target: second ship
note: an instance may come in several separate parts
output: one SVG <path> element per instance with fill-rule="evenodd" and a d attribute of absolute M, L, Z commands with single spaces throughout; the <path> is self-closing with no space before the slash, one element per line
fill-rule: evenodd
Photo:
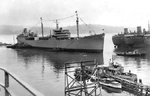
<path fill-rule="evenodd" d="M 104 33 L 100 34 L 92 35 L 83 37 L 79 37 L 79 27 L 78 22 L 79 24 L 78 15 L 76 11 L 76 15 L 77 21 L 76 19 L 77 29 L 77 37 L 71 37 L 70 34 L 69 30 L 65 30 L 61 28 L 58 27 L 58 24 L 56 24 L 56 29 L 53 30 L 53 35 L 45 37 L 43 35 L 43 28 L 42 17 L 41 20 L 41 25 L 42 33 L 42 37 L 38 37 L 37 34 L 29 32 L 28 32 L 26 28 L 23 30 L 22 34 L 18 35 L 17 38 L 17 44 L 21 45 L 28 46 L 36 48 L 45 48 L 54 50 L 71 51 L 78 51 L 95 52 L 101 52 L 103 51 L 104 39 Z"/>
<path fill-rule="evenodd" d="M 145 48 L 149 46 L 150 46 L 150 30 L 146 31 L 144 28 L 142 32 L 142 30 L 141 26 L 138 26 L 137 29 L 137 31 L 130 32 L 129 33 L 128 28 L 124 28 L 124 33 L 118 34 L 113 36 L 112 38 L 113 44 L 114 42 L 115 47 L 120 48 Z"/>

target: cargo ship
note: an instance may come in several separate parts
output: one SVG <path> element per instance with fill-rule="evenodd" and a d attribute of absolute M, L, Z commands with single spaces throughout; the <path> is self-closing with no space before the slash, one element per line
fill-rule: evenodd
<path fill-rule="evenodd" d="M 148 46 L 150 46 L 150 33 L 149 29 L 147 32 L 144 28 L 142 32 L 142 30 L 141 26 L 138 26 L 137 29 L 137 31 L 130 32 L 129 33 L 128 28 L 124 28 L 124 33 L 118 34 L 113 36 L 112 38 L 113 44 L 114 44 L 116 48 L 144 48 Z"/>
<path fill-rule="evenodd" d="M 76 17 L 77 33 L 77 37 L 71 37 L 70 32 L 71 31 L 61 28 L 58 27 L 58 23 L 56 23 L 56 29 L 53 30 L 53 35 L 48 36 L 44 37 L 43 34 L 43 28 L 42 17 L 41 19 L 41 23 L 42 37 L 36 36 L 38 35 L 32 32 L 28 32 L 27 28 L 25 28 L 21 34 L 17 36 L 17 44 L 21 45 L 28 46 L 35 48 L 45 48 L 54 50 L 63 51 L 78 51 L 95 52 L 101 52 L 103 51 L 104 39 L 104 33 L 92 35 L 81 37 L 79 35 L 79 24 L 78 15 L 76 11 Z"/>

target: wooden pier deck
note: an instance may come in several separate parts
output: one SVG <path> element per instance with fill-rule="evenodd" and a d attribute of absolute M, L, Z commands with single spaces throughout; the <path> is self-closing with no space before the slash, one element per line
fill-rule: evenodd
<path fill-rule="evenodd" d="M 136 94 L 138 96 L 150 96 L 150 86 L 142 84 L 143 83 L 134 82 L 130 80 L 124 79 L 117 76 L 110 75 L 110 77 L 114 78 L 115 80 L 121 83 L 123 88 L 122 89 L 129 92 Z"/>
<path fill-rule="evenodd" d="M 73 73 L 76 71 L 70 71 L 67 69 L 74 68 L 79 68 L 80 66 L 81 72 L 81 77 L 85 75 L 85 74 L 88 75 L 85 73 L 85 69 L 86 67 L 84 66 L 91 66 L 91 65 L 84 64 L 85 63 L 90 62 L 90 63 L 93 61 L 81 61 L 83 62 L 67 63 L 65 65 L 65 96 L 72 96 L 70 95 L 82 96 L 83 93 L 85 93 L 85 96 L 98 96 L 100 95 L 96 95 L 97 93 L 101 95 L 100 96 L 102 96 L 102 95 L 101 91 L 97 92 L 96 93 L 97 89 L 100 90 L 101 90 L 101 86 L 98 82 L 97 80 L 97 82 L 88 84 L 84 82 L 88 81 L 89 80 L 85 80 L 79 79 L 82 81 L 78 81 L 74 76 L 75 75 L 69 74 L 73 72 Z M 131 80 L 125 79 L 116 74 L 117 75 L 106 73 L 106 77 L 109 77 L 114 78 L 114 79 L 122 84 L 122 90 L 125 91 L 126 91 L 135 95 L 136 96 L 150 96 L 150 86 L 142 84 L 142 79 L 141 81 L 140 79 L 138 83 L 137 80 Z M 96 66 L 93 67 L 94 69 L 95 67 L 95 75 L 96 73 L 98 77 L 100 76 L 99 71 L 99 69 L 102 67 L 96 67 L 97 66 L 96 64 L 98 63 L 95 63 Z M 88 93 L 88 89 L 91 89 L 89 88 L 93 88 L 91 92 L 89 91 Z M 95 64 L 93 62 L 92 66 Z M 71 64 L 75 64 L 75 66 L 73 65 Z M 78 63 L 79 65 L 76 64 Z M 67 66 L 68 65 L 70 66 Z"/>

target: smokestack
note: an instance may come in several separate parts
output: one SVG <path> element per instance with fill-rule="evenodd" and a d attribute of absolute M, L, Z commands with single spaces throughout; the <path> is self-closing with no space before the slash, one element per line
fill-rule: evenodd
<path fill-rule="evenodd" d="M 139 33 L 137 34 L 142 33 L 142 31 L 141 26 L 138 26 L 137 29 L 137 33 Z"/>
<path fill-rule="evenodd" d="M 128 28 L 124 28 L 124 34 L 127 34 L 128 32 Z"/>

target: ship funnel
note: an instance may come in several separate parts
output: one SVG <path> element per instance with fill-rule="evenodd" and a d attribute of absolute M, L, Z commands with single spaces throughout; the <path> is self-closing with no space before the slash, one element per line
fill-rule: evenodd
<path fill-rule="evenodd" d="M 124 34 L 127 34 L 128 32 L 128 28 L 124 28 Z"/>
<path fill-rule="evenodd" d="M 141 26 L 138 26 L 137 29 L 137 33 L 142 33 L 142 31 Z"/>
<path fill-rule="evenodd" d="M 23 33 L 27 33 L 27 28 L 24 28 L 23 31 Z"/>

